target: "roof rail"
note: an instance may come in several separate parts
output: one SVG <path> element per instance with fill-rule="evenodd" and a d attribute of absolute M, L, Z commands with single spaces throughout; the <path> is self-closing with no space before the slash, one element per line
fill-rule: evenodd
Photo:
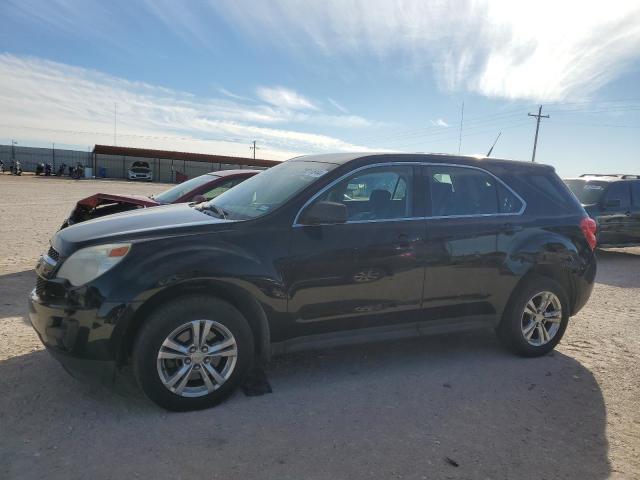
<path fill-rule="evenodd" d="M 591 177 L 589 176 L 598 177 L 613 177 L 623 179 L 640 179 L 640 175 L 630 174 L 583 174 L 579 176 L 582 177 Z"/>

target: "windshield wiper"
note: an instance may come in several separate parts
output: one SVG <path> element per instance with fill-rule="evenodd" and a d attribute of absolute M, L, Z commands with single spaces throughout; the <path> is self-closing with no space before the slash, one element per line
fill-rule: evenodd
<path fill-rule="evenodd" d="M 210 215 L 212 213 L 216 214 L 217 217 L 227 220 L 229 214 L 225 210 L 220 207 L 208 202 L 204 202 L 193 206 L 198 210 Z"/>
<path fill-rule="evenodd" d="M 227 218 L 228 213 L 220 207 L 215 205 L 216 204 L 208 203 L 208 208 L 212 210 L 219 215 L 222 219 L 226 220 Z"/>

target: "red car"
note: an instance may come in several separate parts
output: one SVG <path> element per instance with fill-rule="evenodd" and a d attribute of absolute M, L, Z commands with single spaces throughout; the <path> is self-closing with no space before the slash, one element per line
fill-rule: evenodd
<path fill-rule="evenodd" d="M 176 203 L 191 202 L 201 202 L 210 200 L 236 185 L 260 172 L 259 170 L 221 170 L 196 177 L 179 184 L 157 195 L 148 197 L 140 195 L 123 195 L 99 193 L 83 199 L 77 202 L 76 206 L 62 225 L 61 229 L 73 224 L 115 213 L 136 209 Z"/>

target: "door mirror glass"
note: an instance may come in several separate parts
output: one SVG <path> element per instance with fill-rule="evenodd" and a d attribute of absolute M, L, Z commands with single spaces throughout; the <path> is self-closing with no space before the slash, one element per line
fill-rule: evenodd
<path fill-rule="evenodd" d="M 321 201 L 313 204 L 305 210 L 299 222 L 306 225 L 333 224 L 344 223 L 347 221 L 347 209 L 344 204 L 336 202 L 325 201 Z"/>

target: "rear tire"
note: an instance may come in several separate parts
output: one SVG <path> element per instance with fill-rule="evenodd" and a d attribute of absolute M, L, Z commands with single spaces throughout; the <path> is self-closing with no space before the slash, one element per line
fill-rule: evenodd
<path fill-rule="evenodd" d="M 567 327 L 569 318 L 569 305 L 568 296 L 563 287 L 556 281 L 550 278 L 536 275 L 525 280 L 512 295 L 503 314 L 502 320 L 496 330 L 499 338 L 506 347 L 516 354 L 527 357 L 535 357 L 547 354 L 559 343 Z"/>
<path fill-rule="evenodd" d="M 200 295 L 186 295 L 164 304 L 150 315 L 135 341 L 133 356 L 133 366 L 135 377 L 146 396 L 161 407 L 174 411 L 196 410 L 212 407 L 227 398 L 242 382 L 253 362 L 254 356 L 254 340 L 250 327 L 241 313 L 230 304 L 218 299 Z"/>

